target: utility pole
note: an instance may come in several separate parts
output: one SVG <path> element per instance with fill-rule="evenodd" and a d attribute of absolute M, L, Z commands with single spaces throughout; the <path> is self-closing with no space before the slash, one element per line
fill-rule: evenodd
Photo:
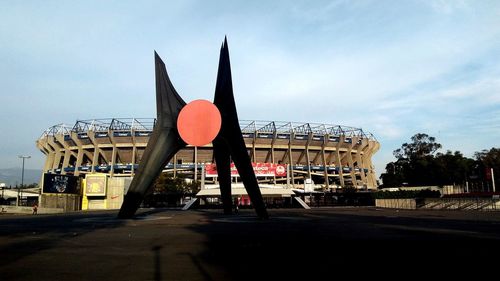
<path fill-rule="evenodd" d="M 21 184 L 20 188 L 23 188 L 24 182 L 24 171 L 25 163 L 25 159 L 27 159 L 31 158 L 31 156 L 27 156 L 19 155 L 18 157 L 22 159 L 22 173 Z M 19 202 L 22 198 L 22 190 L 20 194 L 20 195 L 17 201 L 18 203 L 17 205 L 19 206 Z M 19 191 L 18 189 L 18 193 L 19 195 Z"/>

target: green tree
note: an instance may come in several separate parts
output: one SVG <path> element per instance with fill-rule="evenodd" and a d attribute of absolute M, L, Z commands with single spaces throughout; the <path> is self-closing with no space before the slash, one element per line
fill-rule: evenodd
<path fill-rule="evenodd" d="M 402 165 L 403 164 L 398 161 L 395 162 L 391 162 L 387 164 L 385 168 L 386 172 L 381 174 L 380 178 L 382 179 L 383 183 L 383 187 L 399 187 L 403 185 L 404 179 L 403 175 L 401 171 L 403 167 Z"/>
<path fill-rule="evenodd" d="M 398 159 L 405 159 L 412 160 L 425 157 L 431 155 L 433 155 L 436 151 L 442 147 L 441 144 L 437 143 L 435 138 L 423 133 L 418 133 L 411 137 L 412 143 L 404 143 L 401 148 L 398 149 L 393 152 L 394 156 Z"/>
<path fill-rule="evenodd" d="M 159 177 L 155 183 L 154 188 L 154 193 L 159 194 L 190 194 L 198 192 L 200 188 L 199 182 L 190 180 L 183 174 L 179 174 L 175 177 L 173 177 L 173 174 L 167 173 L 162 173 Z"/>
<path fill-rule="evenodd" d="M 182 199 L 186 196 L 194 196 L 199 190 L 199 183 L 187 178 L 187 176 L 183 174 L 179 174 L 175 177 L 170 173 L 162 173 L 157 179 L 151 192 L 144 199 L 144 205 L 152 207 L 179 207 L 182 203 Z"/>
<path fill-rule="evenodd" d="M 412 143 L 404 143 L 400 148 L 393 151 L 393 155 L 398 159 L 394 162 L 389 163 L 386 167 L 386 173 L 381 174 L 381 178 L 384 182 L 384 187 L 400 186 L 406 184 L 411 186 L 436 184 L 439 176 L 439 170 L 433 154 L 442 147 L 441 144 L 437 143 L 435 138 L 423 133 L 419 133 L 411 137 Z"/>
<path fill-rule="evenodd" d="M 461 184 L 465 183 L 470 172 L 474 168 L 475 161 L 472 159 L 464 157 L 459 151 L 452 152 L 448 150 L 445 154 L 439 153 L 436 154 L 436 159 L 439 171 L 438 184 L 441 185 L 448 185 Z"/>
<path fill-rule="evenodd" d="M 401 147 L 393 152 L 397 160 L 386 165 L 386 172 L 379 177 L 383 180 L 383 187 L 398 187 L 406 184 L 410 186 L 435 185 L 448 185 L 463 184 L 467 181 L 478 186 L 487 186 L 491 183 L 491 179 L 487 177 L 488 171 L 493 167 L 496 183 L 500 182 L 500 149 L 494 148 L 475 153 L 475 159 L 464 157 L 462 153 L 458 151 L 453 152 L 448 150 L 446 153 L 435 153 L 441 148 L 441 144 L 437 143 L 435 138 L 423 133 L 415 134 L 411 139 L 412 143 L 404 143 Z"/>
<path fill-rule="evenodd" d="M 500 185 L 500 148 L 492 148 L 489 150 L 484 150 L 475 153 L 475 157 L 477 161 L 475 169 L 477 170 L 473 171 L 478 175 L 478 177 L 484 181 L 491 181 L 491 179 L 486 177 L 487 174 L 489 174 L 489 170 L 493 168 L 495 179 L 496 185 Z"/>

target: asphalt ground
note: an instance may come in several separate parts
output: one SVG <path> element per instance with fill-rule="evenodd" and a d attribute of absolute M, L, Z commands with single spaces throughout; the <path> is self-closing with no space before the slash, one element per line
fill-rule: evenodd
<path fill-rule="evenodd" d="M 369 278 L 374 279 L 434 279 L 438 276 L 472 277 L 476 279 L 496 271 L 500 264 L 500 212 L 415 210 L 392 210 L 368 207 L 364 208 L 269 209 L 270 220 L 259 220 L 252 210 L 242 210 L 236 215 L 223 215 L 221 210 L 196 210 L 186 211 L 162 209 L 141 209 L 134 220 L 116 220 L 117 211 L 86 212 L 52 215 L 0 215 L 0 280 L 340 280 Z"/>

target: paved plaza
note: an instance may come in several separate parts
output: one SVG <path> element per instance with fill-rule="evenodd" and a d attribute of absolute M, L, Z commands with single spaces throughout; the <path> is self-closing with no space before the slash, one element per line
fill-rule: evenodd
<path fill-rule="evenodd" d="M 162 209 L 141 209 L 134 220 L 116 220 L 117 211 L 84 212 L 56 215 L 0 215 L 0 280 L 281 280 L 285 279 L 320 280 L 334 280 L 335 276 L 347 274 L 357 277 L 378 274 L 382 276 L 387 267 L 435 269 L 441 271 L 488 266 L 498 263 L 500 245 L 500 212 L 431 211 L 385 210 L 367 207 L 363 208 L 321 208 L 309 210 L 297 209 L 269 209 L 271 219 L 263 221 L 257 219 L 253 210 L 240 210 L 239 214 L 230 216 L 223 215 L 220 210 L 198 210 L 186 211 Z M 412 275 L 425 274 L 425 270 L 416 270 Z"/>

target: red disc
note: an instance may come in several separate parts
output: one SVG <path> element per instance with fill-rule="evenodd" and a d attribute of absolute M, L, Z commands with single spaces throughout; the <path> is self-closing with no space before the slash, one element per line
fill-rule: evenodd
<path fill-rule="evenodd" d="M 212 103 L 206 100 L 194 100 L 183 107 L 179 114 L 177 121 L 177 128 L 181 137 L 187 144 L 195 146 L 202 146 L 208 144 L 214 140 L 218 133 L 221 127 L 221 116 L 217 107 Z"/>

